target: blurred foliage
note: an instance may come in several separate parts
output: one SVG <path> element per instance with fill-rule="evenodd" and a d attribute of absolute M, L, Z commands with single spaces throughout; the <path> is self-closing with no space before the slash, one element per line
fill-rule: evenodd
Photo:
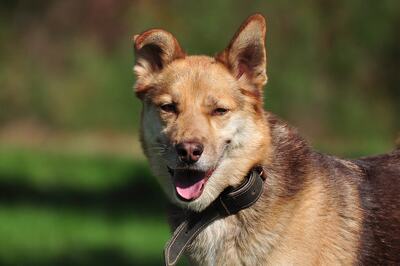
<path fill-rule="evenodd" d="M 131 90 L 134 80 L 131 69 L 134 61 L 130 36 L 151 27 L 162 27 L 174 33 L 188 52 L 195 54 L 203 53 L 211 55 L 224 48 L 243 19 L 253 12 L 261 12 L 268 18 L 268 70 L 269 80 L 265 96 L 267 108 L 302 128 L 305 135 L 320 142 L 329 140 L 335 136 L 340 141 L 363 139 L 387 139 L 387 147 L 399 128 L 400 98 L 399 80 L 400 40 L 397 27 L 400 23 L 400 2 L 392 0 L 371 1 L 367 4 L 362 0 L 340 1 L 310 1 L 294 3 L 290 1 L 197 1 L 116 1 L 104 0 L 38 1 L 5 1 L 0 10 L 0 37 L 1 41 L 0 82 L 1 89 L 0 98 L 0 124 L 29 116 L 53 127 L 76 130 L 106 128 L 122 130 L 137 130 L 140 104 Z"/>
<path fill-rule="evenodd" d="M 0 243 L 0 265 L 160 265 L 163 245 L 169 234 L 163 213 L 165 199 L 141 156 L 115 156 L 116 149 L 110 155 L 97 151 L 124 145 L 125 138 L 88 153 L 72 153 L 76 146 L 93 147 L 107 137 L 87 142 L 87 138 L 68 139 L 63 145 L 57 145 L 66 138 L 50 137 L 49 132 L 76 134 L 95 132 L 115 132 L 109 136 L 117 138 L 119 134 L 137 136 L 140 106 L 132 90 L 134 79 L 132 68 L 134 61 L 131 36 L 149 28 L 160 27 L 172 32 L 189 54 L 214 54 L 224 48 L 242 21 L 250 14 L 258 11 L 267 17 L 268 81 L 265 91 L 266 109 L 274 112 L 296 126 L 314 146 L 325 151 L 352 157 L 391 150 L 400 127 L 400 36 L 397 29 L 400 24 L 400 2 L 393 0 L 371 1 L 352 0 L 264 1 L 249 1 L 119 0 L 85 0 L 53 1 L 3 0 L 0 4 Z M 13 134 L 28 139 L 15 147 L 9 141 Z M 35 130 L 20 125 L 25 121 L 36 124 Z M 41 139 L 37 142 L 37 128 L 43 128 Z M 23 145 L 34 142 L 36 146 Z"/>

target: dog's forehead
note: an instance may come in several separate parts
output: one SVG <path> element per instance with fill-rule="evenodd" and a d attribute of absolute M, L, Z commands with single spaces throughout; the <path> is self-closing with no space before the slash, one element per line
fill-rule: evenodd
<path fill-rule="evenodd" d="M 205 56 L 189 56 L 184 59 L 174 61 L 161 73 L 158 79 L 164 92 L 167 92 L 171 94 L 183 96 L 186 94 L 201 96 L 215 95 L 215 97 L 222 96 L 225 94 L 235 95 L 239 91 L 237 88 L 238 86 L 236 81 L 227 69 L 227 68 L 213 58 Z"/>

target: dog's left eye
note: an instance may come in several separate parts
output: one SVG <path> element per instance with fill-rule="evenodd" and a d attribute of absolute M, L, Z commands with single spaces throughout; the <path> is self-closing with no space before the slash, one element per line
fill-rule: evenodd
<path fill-rule="evenodd" d="M 160 106 L 161 110 L 163 110 L 165 112 L 171 113 L 175 113 L 177 112 L 176 105 L 172 103 L 167 103 L 169 104 L 164 104 Z"/>
<path fill-rule="evenodd" d="M 221 116 L 227 113 L 229 110 L 225 108 L 217 108 L 213 110 L 212 115 L 217 116 Z"/>

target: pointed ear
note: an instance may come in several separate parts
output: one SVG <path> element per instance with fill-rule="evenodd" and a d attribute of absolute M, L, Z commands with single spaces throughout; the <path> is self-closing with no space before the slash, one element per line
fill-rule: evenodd
<path fill-rule="evenodd" d="M 135 61 L 134 71 L 137 77 L 136 92 L 139 93 L 146 88 L 146 84 L 153 76 L 153 75 L 163 69 L 167 65 L 176 59 L 185 57 L 185 53 L 181 48 L 178 42 L 172 34 L 166 31 L 159 29 L 151 29 L 133 37 L 136 62 Z"/>
<path fill-rule="evenodd" d="M 257 94 L 261 94 L 263 85 L 265 85 L 267 81 L 266 70 L 266 54 L 265 45 L 266 25 L 265 18 L 259 14 L 255 14 L 246 19 L 234 36 L 226 49 L 217 55 L 216 59 L 226 65 L 233 75 L 240 80 L 245 80 L 254 88 L 258 90 Z"/>

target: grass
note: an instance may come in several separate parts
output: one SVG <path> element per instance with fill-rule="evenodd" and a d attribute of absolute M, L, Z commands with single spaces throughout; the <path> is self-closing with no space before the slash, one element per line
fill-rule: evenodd
<path fill-rule="evenodd" d="M 75 209 L 57 209 L 26 205 L 24 206 L 0 206 L 0 258 L 3 265 L 19 265 L 28 261 L 41 261 L 43 265 L 61 259 L 68 260 L 75 265 L 85 265 L 81 262 L 92 260 L 102 264 L 94 255 L 98 252 L 115 253 L 119 256 L 120 263 L 147 263 L 151 264 L 162 261 L 162 248 L 169 235 L 168 228 L 162 216 L 143 217 L 133 214 L 117 218 L 98 213 Z"/>
<path fill-rule="evenodd" d="M 160 265 L 162 261 L 162 249 L 169 235 L 169 231 L 163 211 L 164 197 L 145 164 L 130 159 L 105 156 L 93 156 L 66 154 L 37 150 L 26 150 L 7 148 L 1 148 L 0 153 L 0 265 Z"/>
<path fill-rule="evenodd" d="M 8 180 L 14 182 L 22 182 L 36 187 L 49 188 L 59 187 L 78 188 L 82 190 L 102 190 L 119 185 L 126 181 L 129 176 L 136 173 L 137 175 L 141 174 L 146 177 L 150 176 L 148 168 L 144 166 L 143 162 L 136 162 L 132 159 L 114 157 L 102 155 L 103 156 L 92 156 L 71 154 L 67 154 L 38 150 L 20 149 L 16 149 L 5 147 L 1 147 L 0 152 L 0 172 L 2 181 Z"/>

